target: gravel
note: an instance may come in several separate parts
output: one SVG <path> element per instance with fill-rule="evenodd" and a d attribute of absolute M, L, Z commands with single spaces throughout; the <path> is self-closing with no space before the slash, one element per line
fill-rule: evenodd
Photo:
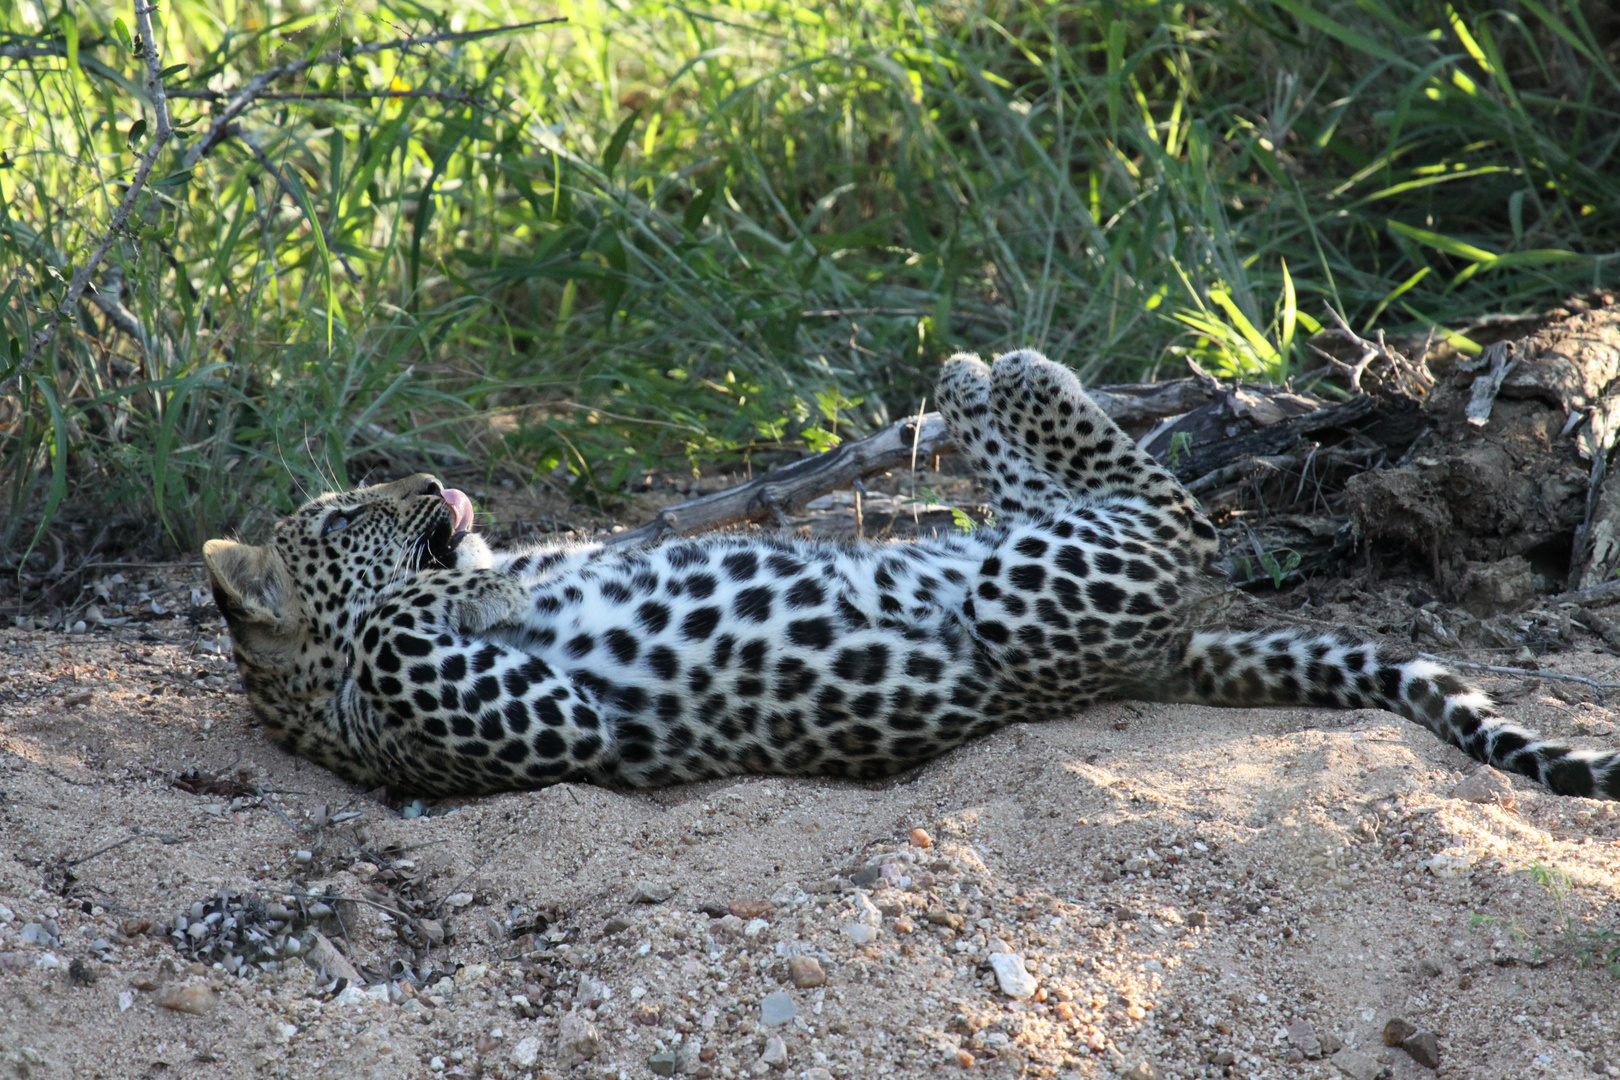
<path fill-rule="evenodd" d="M 426 802 L 406 818 L 398 805 L 284 755 L 247 722 L 239 695 L 196 685 L 193 642 L 218 636 L 189 624 L 162 641 L 114 640 L 101 629 L 71 637 L 0 632 L 0 1069 L 55 1080 L 76 1075 L 189 1075 L 256 1080 L 282 1069 L 314 1080 L 650 1076 L 650 1058 L 693 1080 L 1121 1076 L 1142 1063 L 1176 1080 L 1310 1080 L 1349 1075 L 1338 1064 L 1372 1062 L 1398 1079 L 1421 1074 L 1427 1042 L 1386 1048 L 1392 1018 L 1431 1036 L 1439 1076 L 1596 1076 L 1597 1049 L 1620 1042 L 1606 971 L 1579 967 L 1562 936 L 1562 910 L 1580 926 L 1609 929 L 1620 897 L 1620 814 L 1595 802 L 1556 799 L 1509 778 L 1513 801 L 1473 802 L 1449 795 L 1472 767 L 1421 730 L 1377 713 L 1101 705 L 1071 722 L 1013 727 L 903 777 L 873 784 L 755 776 L 654 792 L 608 791 L 579 784 L 477 800 Z M 1510 707 L 1516 719 L 1567 735 L 1570 706 L 1528 692 Z M 1560 903 L 1521 870 L 1536 863 L 1568 871 L 1573 883 Z M 1034 987 L 1028 997 L 1009 996 L 991 955 L 1014 959 Z M 1541 661 L 1602 676 L 1602 658 L 1565 653 Z M 177 670 L 188 694 L 148 694 Z M 257 928 L 278 950 L 274 958 L 248 953 Z M 791 1012 L 778 1023 L 764 1003 L 781 994 Z M 59 704 L 69 688 L 95 695 L 81 706 Z M 1581 715 L 1604 721 L 1607 709 L 1586 703 Z"/>

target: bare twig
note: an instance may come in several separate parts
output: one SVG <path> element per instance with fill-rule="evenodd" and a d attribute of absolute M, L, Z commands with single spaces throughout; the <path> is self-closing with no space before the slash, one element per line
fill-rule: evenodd
<path fill-rule="evenodd" d="M 1587 588 L 1571 591 L 1548 598 L 1548 602 L 1554 604 L 1577 604 L 1583 606 L 1599 606 L 1620 601 L 1620 580 L 1610 580 Z"/>
<path fill-rule="evenodd" d="M 468 42 L 492 36 L 567 22 L 561 17 L 471 31 L 438 33 L 394 39 L 386 42 L 369 43 L 327 52 L 313 58 L 276 66 L 259 73 L 242 86 L 216 116 L 206 135 L 191 146 L 184 157 L 184 167 L 190 168 L 229 134 L 229 128 L 245 111 L 256 103 L 273 83 L 296 76 L 313 67 L 351 62 L 355 57 L 450 42 Z"/>
<path fill-rule="evenodd" d="M 866 439 L 848 442 L 723 491 L 685 502 L 661 511 L 654 522 L 604 538 L 605 545 L 617 546 L 654 540 L 670 534 L 692 535 L 746 521 L 772 519 L 779 525 L 786 521 L 786 513 L 830 490 L 846 487 L 863 476 L 903 466 L 917 450 L 927 457 L 954 449 L 939 413 L 928 413 L 893 424 Z"/>
<path fill-rule="evenodd" d="M 161 74 L 162 68 L 151 17 L 156 5 L 137 3 L 133 13 L 147 71 L 146 89 L 156 123 L 156 129 L 147 148 L 137 155 L 135 172 L 100 241 L 88 260 L 76 271 L 62 299 L 32 338 L 27 352 L 12 375 L 0 387 L 0 396 L 16 387 L 54 337 L 62 319 L 71 314 L 115 242 L 123 232 L 160 156 L 174 134 L 167 106 L 167 96 Z"/>
<path fill-rule="evenodd" d="M 483 104 L 464 91 L 454 90 L 384 90 L 298 91 L 261 93 L 256 97 L 257 102 L 348 101 L 367 101 L 418 98 L 479 107 Z M 227 98 L 227 92 L 210 89 L 177 89 L 169 91 L 169 98 L 208 101 L 219 101 Z"/>
<path fill-rule="evenodd" d="M 1587 685 L 1601 692 L 1603 689 L 1620 690 L 1620 683 L 1598 681 L 1584 676 L 1515 667 L 1473 663 L 1427 653 L 1418 653 L 1421 658 L 1451 666 L 1486 671 L 1494 674 L 1577 682 Z"/>
<path fill-rule="evenodd" d="M 1370 341 L 1354 331 L 1339 312 L 1330 305 L 1326 308 L 1328 317 L 1334 325 L 1333 332 L 1361 350 L 1361 357 L 1353 364 L 1342 361 L 1314 345 L 1309 346 L 1334 369 L 1344 371 L 1349 377 L 1351 391 L 1358 394 L 1363 392 L 1360 383 L 1362 376 L 1375 361 L 1384 360 L 1389 368 L 1389 376 L 1395 390 L 1410 397 L 1421 398 L 1434 386 L 1434 379 L 1423 358 L 1415 362 L 1387 344 L 1381 329 L 1376 333 L 1376 341 Z"/>

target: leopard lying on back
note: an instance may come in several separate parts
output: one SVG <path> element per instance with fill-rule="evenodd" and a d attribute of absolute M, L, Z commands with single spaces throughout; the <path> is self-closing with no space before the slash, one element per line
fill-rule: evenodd
<path fill-rule="evenodd" d="M 953 438 L 988 491 L 998 522 L 963 535 L 895 544 L 853 544 L 721 535 L 623 551 L 582 544 L 495 553 L 473 532 L 468 498 L 426 476 L 316 499 L 279 524 L 266 547 L 211 540 L 204 555 L 253 710 L 284 746 L 362 784 L 421 794 L 479 793 L 575 780 L 650 786 L 748 772 L 876 777 L 902 770 L 1010 723 L 1065 718 L 1087 703 L 1120 697 L 1222 704 L 1390 708 L 1482 761 L 1532 777 L 1558 793 L 1620 800 L 1620 755 L 1547 744 L 1495 715 L 1487 698 L 1432 662 L 1394 659 L 1372 644 L 1295 629 L 1260 633 L 1193 629 L 1196 601 L 1212 592 L 1216 533 L 1188 494 L 1093 404 L 1070 371 L 1026 350 L 985 363 L 960 355 L 945 364 L 936 398 Z"/>

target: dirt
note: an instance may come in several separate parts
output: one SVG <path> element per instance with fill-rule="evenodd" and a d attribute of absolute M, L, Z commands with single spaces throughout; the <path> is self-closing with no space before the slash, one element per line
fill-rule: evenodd
<path fill-rule="evenodd" d="M 1345 484 L 1346 508 L 1358 533 L 1375 541 L 1390 541 L 1419 551 L 1446 599 L 1460 598 L 1477 588 L 1473 579 L 1504 559 L 1522 559 L 1546 579 L 1588 585 L 1608 577 L 1620 560 L 1617 525 L 1620 521 L 1620 487 L 1603 500 L 1589 499 L 1589 490 L 1604 491 L 1602 458 L 1612 446 L 1620 415 L 1620 309 L 1608 293 L 1592 299 L 1548 314 L 1543 324 L 1524 337 L 1502 343 L 1509 366 L 1485 423 L 1471 422 L 1466 413 L 1476 382 L 1489 375 L 1480 362 L 1455 357 L 1437 372 L 1437 383 L 1422 408 L 1430 429 L 1404 454 L 1397 467 L 1361 473 Z M 1598 471 L 1592 465 L 1593 450 L 1600 450 Z"/>
<path fill-rule="evenodd" d="M 1538 1077 L 1620 1076 L 1615 1000 L 1620 819 L 1610 804 L 1558 797 L 1487 772 L 1394 715 L 1107 703 L 1061 723 L 1016 726 L 883 784 L 753 777 L 639 793 L 576 785 L 424 806 L 358 790 L 268 744 L 249 717 L 197 567 L 101 569 L 59 632 L 27 624 L 0 633 L 0 1077 L 587 1077 L 938 1077 Z M 1620 661 L 1558 610 L 1478 619 L 1434 601 L 1420 581 L 1385 581 L 1371 594 L 1347 584 L 1311 585 L 1266 598 L 1262 609 L 1440 650 L 1458 658 L 1615 680 Z M 1483 679 L 1516 719 L 1591 747 L 1620 741 L 1615 711 L 1587 684 L 1544 677 Z M 321 972 L 295 957 L 233 975 L 177 949 L 180 921 L 221 902 L 245 924 L 283 928 L 325 958 Z M 862 523 L 902 529 L 933 510 L 876 491 Z M 1399 1018 L 1414 1032 L 1405 1049 L 1384 1045 L 1386 1025 Z M 853 526 L 853 507 L 835 497 L 823 511 Z"/>

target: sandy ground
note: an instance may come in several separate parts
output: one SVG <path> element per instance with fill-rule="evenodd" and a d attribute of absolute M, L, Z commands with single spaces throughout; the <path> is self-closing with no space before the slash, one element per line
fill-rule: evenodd
<path fill-rule="evenodd" d="M 382 801 L 270 746 L 251 723 L 195 569 L 124 573 L 105 606 L 131 621 L 71 635 L 23 628 L 0 631 L 0 1077 L 793 1077 L 1355 1077 L 1436 1075 L 1383 1037 L 1391 1019 L 1405 1020 L 1438 1055 L 1438 1075 L 1463 1079 L 1620 1076 L 1620 981 L 1602 962 L 1616 945 L 1620 819 L 1609 804 L 1550 796 L 1514 780 L 1481 803 L 1452 794 L 1475 766 L 1392 714 L 1107 704 L 1057 724 L 1017 726 L 885 784 L 754 777 L 644 793 L 573 786 L 425 806 Z M 223 889 L 277 906 L 287 931 L 328 960 L 321 974 L 298 958 L 241 977 L 176 951 L 178 917 L 202 914 Z M 1547 732 L 1615 741 L 1614 714 L 1577 684 L 1499 679 L 1483 685 L 1518 697 L 1507 711 Z M 1541 658 L 1544 667 L 1612 680 L 1620 659 L 1576 648 Z"/>

